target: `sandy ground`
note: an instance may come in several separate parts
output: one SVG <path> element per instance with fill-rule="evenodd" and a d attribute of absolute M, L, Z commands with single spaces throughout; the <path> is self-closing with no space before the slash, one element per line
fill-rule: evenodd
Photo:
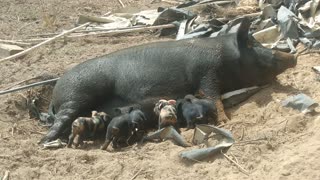
<path fill-rule="evenodd" d="M 99 150 L 100 142 L 88 142 L 85 149 L 73 149 L 43 150 L 37 145 L 37 141 L 46 133 L 47 129 L 38 125 L 37 121 L 29 117 L 24 100 L 28 93 L 24 91 L 0 96 L 0 176 L 3 176 L 5 171 L 10 171 L 10 179 L 130 179 L 134 177 L 138 179 L 320 179 L 320 115 L 306 115 L 294 110 L 282 107 L 280 102 L 289 96 L 299 93 L 305 93 L 320 103 L 320 85 L 317 74 L 310 68 L 319 64 L 319 54 L 310 54 L 299 57 L 297 66 L 280 75 L 277 82 L 259 92 L 243 103 L 226 111 L 232 119 L 224 128 L 231 130 L 237 142 L 227 153 L 251 174 L 245 175 L 237 167 L 222 156 L 217 158 L 197 163 L 180 160 L 177 154 L 188 149 L 177 146 L 169 141 L 158 143 L 148 143 L 141 146 L 136 145 L 117 152 L 107 152 Z M 142 33 L 123 36 L 99 38 L 88 38 L 64 42 L 57 42 L 44 46 L 22 58 L 1 63 L 0 88 L 4 89 L 12 86 L 17 82 L 41 75 L 54 76 L 59 76 L 67 69 L 88 59 L 123 48 L 135 45 L 165 39 L 157 37 L 153 32 Z M 38 0 L 0 0 L 0 39 L 14 39 L 25 38 L 29 35 L 43 33 L 54 32 L 72 28 L 78 14 L 101 15 L 109 11 L 114 11 L 121 7 L 118 1 L 80 0 L 73 0 L 69 1 L 55 0 L 42 1 Z M 45 86 L 41 88 L 34 88 L 29 93 L 38 94 L 43 107 L 47 107 L 50 98 L 52 86 Z M 156 5 L 144 0 L 137 1 L 122 0 L 127 6 L 149 8 Z M 192 135 L 191 131 L 181 133 L 190 141 Z M 50 17 L 57 22 L 49 21 Z"/>

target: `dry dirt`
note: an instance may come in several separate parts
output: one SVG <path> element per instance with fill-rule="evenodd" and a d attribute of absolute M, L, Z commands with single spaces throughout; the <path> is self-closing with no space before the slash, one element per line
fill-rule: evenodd
<path fill-rule="evenodd" d="M 99 143 L 90 142 L 85 149 L 74 149 L 42 150 L 36 143 L 48 129 L 39 126 L 37 121 L 29 117 L 25 104 L 26 91 L 19 92 L 0 96 L 0 176 L 3 176 L 5 171 L 10 171 L 10 179 L 130 179 L 134 177 L 138 179 L 320 179 L 320 115 L 306 115 L 294 110 L 282 107 L 279 102 L 291 95 L 299 93 L 305 93 L 320 103 L 320 86 L 318 75 L 310 68 L 319 64 L 319 54 L 310 54 L 299 57 L 297 66 L 280 75 L 277 81 L 269 87 L 259 92 L 243 103 L 233 108 L 226 110 L 232 120 L 224 127 L 231 130 L 238 143 L 231 147 L 227 154 L 237 160 L 242 167 L 250 172 L 249 176 L 245 175 L 233 164 L 221 156 L 214 160 L 210 160 L 198 163 L 186 162 L 179 159 L 178 154 L 186 149 L 175 145 L 169 141 L 158 143 L 148 143 L 143 145 L 126 148 L 119 152 L 106 152 L 98 149 Z M 41 75 L 48 75 L 59 76 L 67 69 L 87 59 L 127 47 L 152 41 L 164 40 L 150 32 L 116 37 L 94 38 L 88 38 L 64 42 L 58 42 L 47 45 L 19 59 L 1 63 L 0 88 L 4 89 L 12 86 L 17 82 Z M 90 0 L 73 0 L 69 1 L 55 0 L 42 1 L 38 0 L 0 0 L 0 39 L 14 39 L 25 38 L 29 35 L 43 33 L 54 32 L 72 28 L 79 14 L 101 15 L 109 11 L 114 11 L 121 7 L 117 0 L 108 1 Z M 126 5 L 145 9 L 158 6 L 159 4 L 150 5 L 150 1 L 122 0 Z M 47 106 L 50 96 L 50 85 L 43 88 L 34 88 L 32 92 L 40 92 L 40 98 L 43 105 Z M 187 137 L 191 137 L 192 131 L 182 132 Z M 45 17 L 51 17 L 55 22 Z"/>

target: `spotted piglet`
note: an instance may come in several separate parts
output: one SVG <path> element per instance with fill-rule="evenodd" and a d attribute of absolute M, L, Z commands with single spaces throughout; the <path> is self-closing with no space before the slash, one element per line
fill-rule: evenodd
<path fill-rule="evenodd" d="M 75 147 L 79 147 L 78 146 L 83 144 L 83 141 L 85 138 L 94 137 L 98 134 L 96 133 L 101 133 L 105 132 L 108 125 L 111 119 L 110 116 L 103 112 L 92 111 L 92 117 L 80 117 L 75 120 L 72 124 L 72 130 L 70 136 L 69 135 L 68 147 L 71 147 L 73 143 Z"/>
<path fill-rule="evenodd" d="M 154 110 L 155 114 L 159 117 L 159 129 L 163 127 L 169 126 L 171 125 L 175 127 L 178 130 L 176 127 L 177 123 L 177 115 L 175 105 L 176 105 L 176 101 L 174 100 L 168 100 L 160 99 L 155 105 Z"/>

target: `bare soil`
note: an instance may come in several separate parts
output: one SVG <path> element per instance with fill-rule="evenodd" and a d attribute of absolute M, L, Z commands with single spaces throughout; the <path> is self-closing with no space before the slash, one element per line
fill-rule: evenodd
<path fill-rule="evenodd" d="M 297 67 L 288 70 L 279 76 L 277 82 L 259 92 L 246 101 L 235 107 L 226 110 L 231 119 L 224 128 L 231 130 L 237 142 L 230 149 L 227 154 L 235 160 L 251 174 L 248 176 L 241 172 L 237 167 L 222 156 L 198 163 L 182 161 L 177 154 L 188 149 L 177 146 L 170 141 L 158 143 L 148 143 L 141 146 L 134 145 L 117 152 L 108 152 L 99 150 L 100 142 L 88 142 L 84 149 L 72 149 L 42 150 L 37 143 L 48 129 L 38 125 L 38 121 L 30 117 L 27 110 L 25 97 L 29 94 L 39 97 L 45 111 L 50 100 L 52 86 L 34 88 L 28 92 L 24 91 L 0 96 L 0 176 L 3 176 L 5 171 L 9 170 L 11 179 L 130 179 L 134 177 L 138 179 L 320 179 L 320 118 L 318 114 L 306 115 L 292 109 L 282 107 L 280 102 L 289 96 L 299 93 L 305 93 L 320 103 L 320 89 L 319 76 L 310 68 L 319 64 L 320 54 L 307 54 L 299 57 Z M 146 32 L 113 37 L 95 38 L 85 38 L 77 40 L 59 41 L 42 47 L 19 59 L 1 63 L 0 88 L 5 89 L 14 85 L 18 82 L 38 76 L 54 77 L 62 75 L 64 71 L 81 62 L 114 51 L 139 44 L 169 39 L 157 37 L 153 32 Z M 69 29 L 73 27 L 79 14 L 100 15 L 108 12 L 125 11 L 116 0 L 105 1 L 93 0 L 72 0 L 68 1 L 56 0 L 0 0 L 0 39 L 22 39 L 34 34 L 53 32 L 60 32 L 64 29 Z M 127 11 L 132 11 L 157 7 L 166 4 L 150 4 L 151 0 L 121 0 L 128 6 Z M 192 136 L 192 130 L 181 133 L 190 141 Z M 248 0 L 244 5 L 251 5 Z"/>

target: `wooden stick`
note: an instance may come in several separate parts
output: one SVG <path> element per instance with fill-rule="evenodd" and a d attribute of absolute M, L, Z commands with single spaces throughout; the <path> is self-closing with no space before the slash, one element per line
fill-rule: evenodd
<path fill-rule="evenodd" d="M 238 159 L 236 157 L 233 153 L 230 153 L 233 158 L 235 159 L 236 163 L 239 163 Z"/>
<path fill-rule="evenodd" d="M 112 31 L 98 33 L 86 34 L 77 35 L 69 36 L 66 37 L 70 38 L 74 38 L 90 36 L 107 36 L 120 34 L 127 33 L 140 32 L 148 30 L 161 29 L 172 28 L 176 26 L 172 24 L 166 24 L 164 25 L 153 26 L 149 26 L 138 28 L 128 29 Z"/>
<path fill-rule="evenodd" d="M 134 29 L 136 28 L 149 27 L 145 25 L 136 25 L 138 26 L 128 27 L 117 28 L 101 29 L 84 30 L 81 30 L 75 31 L 71 34 L 78 33 L 87 33 L 94 32 L 109 31 L 113 31 L 127 29 Z M 57 33 L 45 33 L 47 34 L 42 34 L 30 35 L 27 37 L 34 37 L 47 36 L 51 36 L 59 34 Z M 33 39 L 21 40 L 17 40 L 18 42 L 21 41 L 33 41 L 46 40 L 47 38 L 44 39 L 42 38 L 38 39 Z"/>
<path fill-rule="evenodd" d="M 35 134 L 46 135 L 48 133 L 44 132 L 34 131 L 28 131 L 31 133 Z"/>
<path fill-rule="evenodd" d="M 28 53 L 41 46 L 49 43 L 55 40 L 60 37 L 65 36 L 65 35 L 70 33 L 76 30 L 86 26 L 90 24 L 89 22 L 88 22 L 70 30 L 62 32 L 62 33 L 47 40 L 34 46 L 23 51 L 8 57 L 4 58 L 0 60 L 0 63 L 5 61 L 14 59 L 22 56 Z"/>
<path fill-rule="evenodd" d="M 23 86 L 7 90 L 1 91 L 0 90 L 0 95 L 2 95 L 13 92 L 25 89 L 36 86 L 47 84 L 57 81 L 60 78 L 54 78 L 56 79 L 52 79 L 39 82 L 30 84 L 28 85 Z"/>
<path fill-rule="evenodd" d="M 125 6 L 121 0 L 118 0 L 118 1 L 124 9 Z"/>
<path fill-rule="evenodd" d="M 161 2 L 163 2 L 174 5 L 179 5 L 181 3 L 179 2 L 167 0 L 161 0 Z"/>
<path fill-rule="evenodd" d="M 3 176 L 2 180 L 9 180 L 9 175 L 10 171 L 5 171 L 4 178 Z"/>
<path fill-rule="evenodd" d="M 108 16 L 113 12 L 109 11 L 108 12 L 102 15 L 102 17 Z"/>
<path fill-rule="evenodd" d="M 260 138 L 251 140 L 241 141 L 234 143 L 237 144 L 244 143 L 248 143 L 256 141 L 260 141 L 267 140 L 265 137 L 264 138 Z"/>
<path fill-rule="evenodd" d="M 225 154 L 222 152 L 222 151 L 221 149 L 221 153 L 224 157 L 233 163 L 237 166 L 239 170 L 248 176 L 249 176 L 248 170 L 247 172 L 242 166 L 241 166 L 236 162 L 229 157 Z"/>
<path fill-rule="evenodd" d="M 19 85 L 28 81 L 31 80 L 37 79 L 39 77 L 35 77 L 27 79 L 17 82 L 10 86 L 5 88 L 5 90 L 7 90 L 13 88 L 15 86 Z"/>
<path fill-rule="evenodd" d="M 242 141 L 244 137 L 245 128 L 242 128 L 242 134 L 240 138 L 240 141 Z"/>
<path fill-rule="evenodd" d="M 141 172 L 143 168 L 142 168 L 129 180 L 134 180 L 139 174 Z"/>
<path fill-rule="evenodd" d="M 120 34 L 129 33 L 140 32 L 148 30 L 162 29 L 173 28 L 176 26 L 173 24 L 163 24 L 165 25 L 149 26 L 145 26 L 136 28 L 134 27 L 122 29 L 119 28 L 119 30 L 109 31 L 98 33 L 84 34 L 67 36 L 65 37 L 73 39 L 74 38 L 84 37 L 91 36 L 108 36 Z M 50 38 L 40 38 L 38 39 L 28 39 L 22 41 L 24 42 L 36 42 L 48 40 Z"/>
<path fill-rule="evenodd" d="M 0 38 L 0 43 L 13 44 L 13 45 L 24 46 L 29 46 L 33 44 L 29 43 L 21 42 L 10 40 L 1 40 Z"/>

